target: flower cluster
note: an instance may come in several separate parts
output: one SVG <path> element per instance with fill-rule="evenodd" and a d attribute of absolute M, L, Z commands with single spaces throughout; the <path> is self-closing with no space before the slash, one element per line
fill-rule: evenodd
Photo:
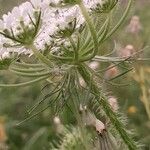
<path fill-rule="evenodd" d="M 11 52 L 19 54 L 27 54 L 31 55 L 34 53 L 30 50 L 29 45 L 33 44 L 38 50 L 43 52 L 46 51 L 58 54 L 63 54 L 62 47 L 67 49 L 72 46 L 68 38 L 71 37 L 75 42 L 77 39 L 77 35 L 83 28 L 85 24 L 85 20 L 83 16 L 77 3 L 81 3 L 81 1 L 74 1 L 73 5 L 66 7 L 57 7 L 60 6 L 65 6 L 66 3 L 71 3 L 71 1 L 55 0 L 31 0 L 30 2 L 26 2 L 17 7 L 14 7 L 12 11 L 7 14 L 3 15 L 2 20 L 0 20 L 0 55 L 2 59 L 5 55 Z M 84 4 L 88 11 L 97 10 L 103 11 L 105 4 L 110 4 L 110 6 L 115 3 L 116 5 L 116 0 L 109 3 L 110 0 L 83 0 L 82 3 Z"/>
<path fill-rule="evenodd" d="M 47 8 L 47 9 L 43 14 L 43 20 L 40 31 L 38 36 L 35 40 L 35 44 L 39 50 L 40 50 L 44 51 L 47 47 L 52 46 L 51 51 L 52 52 L 58 52 L 63 44 L 64 47 L 68 47 L 70 44 L 68 40 L 68 38 L 72 36 L 72 38 L 74 38 L 76 34 L 76 32 L 80 30 L 85 21 L 81 14 L 79 9 L 76 5 L 72 7 L 68 9 L 69 8 Z"/>

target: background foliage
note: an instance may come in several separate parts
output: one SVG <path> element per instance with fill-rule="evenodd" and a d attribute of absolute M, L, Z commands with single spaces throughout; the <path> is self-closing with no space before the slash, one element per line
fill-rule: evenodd
<path fill-rule="evenodd" d="M 56 132 L 59 132 L 57 127 L 54 123 L 53 118 L 53 110 L 47 110 L 42 113 L 35 118 L 25 123 L 18 127 L 16 124 L 21 121 L 28 116 L 26 112 L 31 105 L 36 101 L 41 98 L 42 93 L 41 90 L 45 83 L 41 83 L 30 87 L 18 88 L 0 88 L 0 149 L 6 150 L 8 146 L 9 150 L 45 150 L 49 149 L 51 141 L 57 140 Z M 113 95 L 117 97 L 120 105 L 121 111 L 127 115 L 129 120 L 128 127 L 129 128 L 134 130 L 137 136 L 135 137 L 144 145 L 143 150 L 150 150 L 150 114 L 148 114 L 148 109 L 146 109 L 147 105 L 150 105 L 150 82 L 149 78 L 150 72 L 150 62 L 138 62 L 137 64 L 133 63 L 134 68 L 134 72 L 130 73 L 125 77 L 123 76 L 121 80 L 124 80 L 130 84 L 128 86 L 116 87 L 108 87 L 108 89 L 112 91 Z M 124 47 L 128 44 L 132 44 L 136 49 L 140 49 L 141 45 L 146 46 L 150 46 L 150 35 L 149 37 L 150 30 L 149 26 L 150 22 L 150 2 L 142 0 L 137 0 L 128 19 L 118 32 L 111 38 Z M 142 26 L 142 32 L 137 39 L 124 32 L 126 27 L 129 23 L 131 15 L 138 15 L 140 18 Z M 11 8 L 22 1 L 19 0 L 0 0 L 0 13 L 1 15 L 11 9 Z M 13 83 L 19 81 L 19 77 L 11 75 L 8 72 L 0 71 L 0 81 Z M 65 110 L 61 116 L 63 124 L 74 123 L 74 117 L 71 115 L 67 115 L 70 113 L 69 110 Z M 150 48 L 148 48 L 141 54 L 146 57 L 150 57 Z M 104 43 L 104 48 L 108 49 L 113 46 L 112 42 L 108 43 Z M 106 66 L 106 64 L 101 64 L 102 68 Z M 116 82 L 120 82 L 118 78 Z M 144 76 L 141 75 L 143 72 Z M 144 91 L 145 88 L 146 94 Z"/>

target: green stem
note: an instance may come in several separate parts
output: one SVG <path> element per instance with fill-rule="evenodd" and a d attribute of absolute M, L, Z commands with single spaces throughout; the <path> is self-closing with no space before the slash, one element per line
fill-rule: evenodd
<path fill-rule="evenodd" d="M 22 62 L 20 63 L 21 62 L 16 62 L 11 64 L 13 65 L 26 68 L 31 68 L 29 67 L 35 68 L 39 68 L 40 66 L 40 68 L 44 66 L 41 64 L 30 64 Z"/>
<path fill-rule="evenodd" d="M 74 52 L 74 57 L 75 61 L 78 61 L 78 49 L 77 49 L 73 39 L 71 38 L 73 37 L 69 37 L 69 40 L 73 48 Z"/>
<path fill-rule="evenodd" d="M 129 0 L 128 4 L 124 13 L 121 18 L 116 25 L 108 34 L 103 40 L 103 42 L 107 40 L 120 26 L 122 24 L 126 18 L 128 14 L 131 7 L 132 3 L 133 0 Z"/>
<path fill-rule="evenodd" d="M 74 106 L 74 114 L 76 118 L 77 122 L 78 123 L 82 138 L 82 142 L 84 146 L 85 150 L 89 150 L 87 140 L 86 141 L 85 127 L 82 120 L 81 114 L 79 112 L 80 103 L 79 100 L 79 95 L 78 97 L 77 92 L 75 88 L 75 82 L 76 78 L 75 76 L 76 72 L 72 72 L 72 74 L 69 78 L 69 87 L 70 85 L 69 90 L 70 94 L 73 95 L 75 94 L 76 95 L 72 97 L 72 101 Z"/>
<path fill-rule="evenodd" d="M 90 43 L 91 38 L 89 38 L 89 39 L 86 43 L 88 44 L 85 44 L 85 45 L 82 49 L 81 47 L 81 52 L 82 52 L 81 56 L 83 56 L 83 59 L 82 57 L 81 62 L 88 60 L 93 56 L 90 55 L 84 58 L 85 55 L 86 56 L 88 54 L 90 54 L 93 48 L 93 46 L 91 42 Z M 102 40 L 103 40 L 106 35 L 108 30 L 109 22 L 110 18 L 108 16 L 108 20 L 107 18 L 106 20 L 99 31 L 97 35 L 98 35 L 98 40 L 99 44 L 100 44 Z M 86 49 L 86 45 L 88 45 L 87 47 L 89 48 L 85 51 L 83 50 Z"/>
<path fill-rule="evenodd" d="M 132 139 L 128 134 L 125 128 L 123 123 L 119 121 L 119 120 L 115 112 L 113 111 L 112 110 L 109 104 L 108 103 L 106 96 L 102 93 L 100 93 L 101 90 L 100 89 L 96 84 L 94 81 L 90 82 L 91 80 L 91 73 L 87 69 L 86 65 L 81 65 L 81 63 L 79 67 L 78 65 L 78 70 L 81 75 L 87 84 L 87 85 L 91 87 L 92 93 L 94 93 L 95 97 L 98 102 L 102 107 L 106 114 L 107 115 L 114 126 L 119 133 L 121 137 L 126 144 L 128 146 L 129 150 L 136 150 L 138 149 L 136 145 Z"/>
<path fill-rule="evenodd" d="M 99 46 L 98 48 L 98 39 L 96 31 L 92 21 L 83 3 L 81 2 L 79 5 L 80 8 L 83 16 L 84 16 L 85 19 L 89 28 L 89 30 L 90 30 L 94 45 L 94 49 L 93 53 L 91 57 L 92 58 L 97 54 Z"/>
<path fill-rule="evenodd" d="M 44 68 L 33 68 L 25 69 L 12 66 L 10 66 L 10 69 L 16 71 L 24 73 L 36 73 L 39 72 L 37 73 L 44 71 L 46 69 Z"/>
<path fill-rule="evenodd" d="M 104 32 L 104 36 L 101 36 L 102 38 L 98 40 L 97 41 L 97 50 L 98 52 L 98 47 L 99 43 L 103 43 L 105 41 L 115 32 L 116 32 L 116 31 L 124 21 L 128 14 L 131 7 L 132 3 L 133 0 L 129 0 L 129 1 L 124 13 L 123 14 L 121 18 L 113 29 L 106 35 L 105 35 L 107 32 L 108 27 L 107 29 L 107 23 L 108 23 L 110 22 L 106 21 L 106 28 Z M 83 58 L 81 61 L 81 62 L 86 61 L 91 59 L 95 56 L 97 52 L 96 52 L 92 54 L 87 57 Z M 91 50 L 88 50 L 87 52 L 88 54 Z M 98 38 L 100 35 L 101 34 L 98 34 Z M 90 48 L 92 49 L 92 47 Z M 104 27 L 105 29 L 105 26 Z"/>
<path fill-rule="evenodd" d="M 41 62 L 45 64 L 49 67 L 51 66 L 51 61 L 45 57 L 42 53 L 39 52 L 33 44 L 27 47 L 32 50 L 34 54 Z"/>
<path fill-rule="evenodd" d="M 72 61 L 72 57 L 68 57 L 58 56 L 52 54 L 48 54 L 48 58 L 51 59 L 58 59 L 64 61 Z"/>
<path fill-rule="evenodd" d="M 39 77 L 46 76 L 50 75 L 51 72 L 50 71 L 46 71 L 39 73 L 35 72 L 33 73 L 29 73 L 21 72 L 11 69 L 8 70 L 20 76 L 29 77 Z"/>
<path fill-rule="evenodd" d="M 50 76 L 45 76 L 43 77 L 37 78 L 33 80 L 26 82 L 15 84 L 0 84 L 0 87 L 18 87 L 27 86 L 35 83 L 46 79 Z"/>

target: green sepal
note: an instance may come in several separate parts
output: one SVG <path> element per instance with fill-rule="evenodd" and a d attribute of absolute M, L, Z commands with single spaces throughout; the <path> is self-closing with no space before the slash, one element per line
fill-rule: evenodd
<path fill-rule="evenodd" d="M 0 60 L 0 70 L 7 70 L 9 67 L 12 61 L 10 58 L 5 58 L 7 59 Z"/>

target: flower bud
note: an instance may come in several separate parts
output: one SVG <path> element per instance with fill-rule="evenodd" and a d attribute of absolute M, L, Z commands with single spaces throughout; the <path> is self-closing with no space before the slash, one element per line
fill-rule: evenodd
<path fill-rule="evenodd" d="M 96 119 L 95 123 L 96 131 L 100 134 L 106 129 L 104 123 L 103 124 L 100 120 Z"/>
<path fill-rule="evenodd" d="M 98 119 L 97 120 L 96 116 L 87 109 L 85 105 L 84 108 L 81 104 L 80 106 L 80 110 L 82 113 L 82 119 L 84 123 L 86 126 L 90 126 L 95 128 L 97 132 L 101 134 L 105 129 L 105 125 Z"/>
<path fill-rule="evenodd" d="M 113 78 L 119 74 L 119 70 L 118 70 L 117 66 L 113 66 L 113 64 L 109 66 L 107 71 L 105 72 L 104 77 L 107 81 L 108 80 L 112 78 Z"/>
<path fill-rule="evenodd" d="M 134 45 L 128 45 L 124 48 L 119 50 L 121 51 L 118 52 L 119 57 L 123 57 L 127 58 L 132 56 L 134 54 L 135 50 L 133 46 Z"/>
<path fill-rule="evenodd" d="M 81 76 L 79 79 L 79 82 L 82 87 L 86 87 L 86 84 L 83 78 Z"/>
<path fill-rule="evenodd" d="M 95 61 L 93 61 L 89 63 L 89 67 L 94 70 L 98 69 L 99 67 L 99 62 Z"/>
<path fill-rule="evenodd" d="M 61 122 L 60 118 L 57 116 L 56 115 L 53 119 L 53 120 L 55 127 L 57 133 L 62 133 L 63 129 L 63 124 Z"/>
<path fill-rule="evenodd" d="M 126 31 L 133 34 L 138 34 L 142 29 L 141 23 L 140 22 L 140 18 L 137 16 L 133 16 L 130 21 L 129 25 L 127 27 Z"/>
<path fill-rule="evenodd" d="M 113 111 L 117 111 L 119 107 L 118 108 L 118 103 L 116 98 L 112 96 L 110 97 L 109 97 L 108 101 Z"/>
<path fill-rule="evenodd" d="M 56 117 L 55 116 L 53 120 L 54 122 L 54 123 L 58 125 L 61 124 L 60 118 L 57 116 Z"/>

